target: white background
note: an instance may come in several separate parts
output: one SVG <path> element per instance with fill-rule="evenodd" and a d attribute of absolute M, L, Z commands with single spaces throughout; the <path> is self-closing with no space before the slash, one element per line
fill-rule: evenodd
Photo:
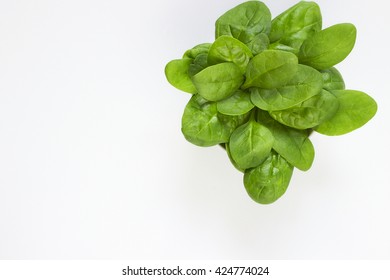
<path fill-rule="evenodd" d="M 296 171 L 285 195 L 274 204 L 266 206 L 254 203 L 247 195 L 242 183 L 242 174 L 234 170 L 221 147 L 201 148 L 186 142 L 180 131 L 180 122 L 183 109 L 190 96 L 175 89 L 166 82 L 163 71 L 167 61 L 180 57 L 185 50 L 197 44 L 213 40 L 215 20 L 223 13 L 241 2 L 232 0 L 216 1 L 158 0 L 142 1 L 97 0 L 37 1 L 0 1 L 0 259 L 331 259 L 390 259 L 389 113 L 390 109 L 389 56 L 389 20 L 387 1 L 317 1 L 322 8 L 324 27 L 341 22 L 353 22 L 358 30 L 358 39 L 352 54 L 338 66 L 349 88 L 368 92 L 379 104 L 378 114 L 366 126 L 348 135 L 333 138 L 315 134 L 312 139 L 316 149 L 316 158 L 311 170 L 307 172 Z M 298 1 L 265 1 L 274 17 Z"/>

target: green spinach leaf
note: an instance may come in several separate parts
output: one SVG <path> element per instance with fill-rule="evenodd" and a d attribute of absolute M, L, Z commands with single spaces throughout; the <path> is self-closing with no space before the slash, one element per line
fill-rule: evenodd
<path fill-rule="evenodd" d="M 266 127 L 259 124 L 253 118 L 250 121 L 243 125 L 237 128 L 231 135 L 229 143 L 230 153 L 232 158 L 239 168 L 244 169 L 254 167 L 262 163 L 269 154 L 271 150 L 274 141 L 273 137 L 271 133 Z"/>
<path fill-rule="evenodd" d="M 323 85 L 322 75 L 319 72 L 312 68 L 304 65 L 298 65 L 297 71 L 291 79 L 283 86 L 278 88 L 268 89 L 257 88 L 255 87 L 250 89 L 251 93 L 251 100 L 258 108 L 269 111 L 276 110 L 283 110 L 294 106 L 321 92 Z"/>
<path fill-rule="evenodd" d="M 377 105 L 374 99 L 363 92 L 354 90 L 336 90 L 331 92 L 337 97 L 339 105 L 338 109 L 332 117 L 315 128 L 316 131 L 322 134 L 333 136 L 345 134 L 359 128 L 368 122 L 377 112 Z"/>
<path fill-rule="evenodd" d="M 267 127 L 271 132 L 274 137 L 273 149 L 289 162 L 291 164 L 297 168 L 303 171 L 309 170 L 313 162 L 315 153 L 313 145 L 309 138 L 309 132 L 306 130 L 298 130 L 281 124 L 273 119 L 269 116 L 268 112 L 264 111 L 259 111 L 257 117 L 258 122 L 263 125 Z"/>
<path fill-rule="evenodd" d="M 208 64 L 212 65 L 224 62 L 232 62 L 236 64 L 241 70 L 242 74 L 244 74 L 246 70 L 247 65 L 249 61 L 252 57 L 252 54 L 248 47 L 237 39 L 227 36 L 223 35 L 223 36 L 217 38 L 210 48 L 208 55 Z"/>
<path fill-rule="evenodd" d="M 217 108 L 220 113 L 227 115 L 241 115 L 247 113 L 255 107 L 251 101 L 249 93 L 241 90 L 237 90 L 233 95 L 227 98 L 217 102 Z"/>
<path fill-rule="evenodd" d="M 293 173 L 293 167 L 280 155 L 273 151 L 264 162 L 255 168 L 246 170 L 244 176 L 244 184 L 247 192 L 254 201 L 263 204 L 273 203 L 285 193 Z"/>
<path fill-rule="evenodd" d="M 168 63 L 165 68 L 165 74 L 167 79 L 170 84 L 176 88 L 185 92 L 193 94 L 197 92 L 197 91 L 188 73 L 189 67 L 193 60 L 190 59 L 176 59 L 178 60 L 173 60 Z"/>
<path fill-rule="evenodd" d="M 345 84 L 343 79 L 340 73 L 336 68 L 333 67 L 328 69 L 321 71 L 323 79 L 324 85 L 323 84 L 323 89 L 330 91 L 335 90 L 341 90 L 345 89 Z"/>
<path fill-rule="evenodd" d="M 284 12 L 272 20 L 271 30 L 269 37 L 271 42 L 280 44 L 291 47 L 294 53 L 298 53 L 303 41 L 320 31 L 322 27 L 322 18 L 319 6 L 314 2 L 309 2 L 301 1 Z"/>
<path fill-rule="evenodd" d="M 334 25 L 323 30 L 306 39 L 301 46 L 299 54 L 299 59 L 300 63 L 305 64 L 320 70 L 325 70 L 337 64 L 345 59 L 353 49 L 356 39 L 356 29 L 354 25 L 349 23 L 343 23 Z"/>
<path fill-rule="evenodd" d="M 188 50 L 184 53 L 183 58 L 189 58 L 193 60 L 194 59 L 200 54 L 207 54 L 212 44 L 210 43 L 205 43 L 197 45 L 191 49 Z"/>
<path fill-rule="evenodd" d="M 206 53 L 201 53 L 199 54 L 198 54 L 189 66 L 188 70 L 188 74 L 191 78 L 195 75 L 203 70 L 208 67 L 208 60 L 207 62 L 208 54 Z"/>
<path fill-rule="evenodd" d="M 201 96 L 197 94 L 192 96 L 184 111 L 182 119 L 182 132 L 188 141 L 196 145 L 206 147 L 228 142 L 231 134 L 236 128 L 246 121 L 248 117 L 245 115 L 234 117 L 221 115 L 217 110 L 217 106 L 215 102 L 211 102 L 201 97 Z"/>
<path fill-rule="evenodd" d="M 339 106 L 339 103 L 336 97 L 332 94 L 325 90 L 322 90 L 322 92 L 312 97 L 298 105 L 285 110 L 275 111 L 271 111 L 270 114 L 274 119 L 283 124 L 294 128 L 301 129 L 305 129 L 312 128 L 320 124 L 333 116 L 336 112 Z"/>
<path fill-rule="evenodd" d="M 283 86 L 294 76 L 298 68 L 298 59 L 294 54 L 287 52 L 275 50 L 266 50 L 252 58 L 248 65 L 246 73 L 246 80 L 243 86 L 244 89 L 251 87 L 257 87 L 269 89 Z"/>
<path fill-rule="evenodd" d="M 229 115 L 226 115 L 218 112 L 218 117 L 219 121 L 223 124 L 226 130 L 229 131 L 229 135 L 231 136 L 232 132 L 238 127 L 242 125 L 248 121 L 250 116 L 250 112 L 249 112 L 245 114 L 233 116 Z M 228 141 L 224 142 L 227 143 L 228 143 Z"/>
<path fill-rule="evenodd" d="M 277 42 L 272 43 L 269 45 L 269 49 L 272 50 L 277 50 L 290 52 L 296 54 L 296 50 L 293 48 L 289 46 L 282 44 L 281 43 L 277 41 Z"/>
<path fill-rule="evenodd" d="M 217 64 L 206 68 L 200 72 L 193 76 L 192 80 L 199 94 L 206 99 L 212 101 L 216 101 L 221 100 L 230 96 L 240 87 L 243 82 L 244 78 L 240 70 L 235 64 L 228 62 L 225 63 Z"/>
<path fill-rule="evenodd" d="M 216 22 L 216 38 L 225 35 L 231 36 L 246 44 L 250 44 L 255 39 L 258 34 L 264 33 L 268 34 L 271 26 L 271 14 L 268 8 L 264 3 L 257 1 L 247 1 L 224 13 Z"/>
<path fill-rule="evenodd" d="M 254 56 L 255 55 L 256 55 L 267 49 L 269 46 L 269 40 L 268 36 L 264 33 L 260 33 L 260 34 L 255 35 L 252 40 L 246 43 L 246 44 Z"/>
<path fill-rule="evenodd" d="M 239 166 L 238 165 L 233 159 L 231 155 L 229 144 L 230 143 L 226 143 L 225 142 L 224 147 L 227 153 L 229 159 L 233 166 L 239 171 L 244 173 L 245 171 L 245 169 L 244 169 Z"/>

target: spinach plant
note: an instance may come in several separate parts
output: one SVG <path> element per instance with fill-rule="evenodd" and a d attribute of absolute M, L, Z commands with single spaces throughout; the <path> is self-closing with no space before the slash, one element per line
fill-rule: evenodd
<path fill-rule="evenodd" d="M 267 204 L 274 202 L 284 194 L 289 184 L 294 168 L 304 171 L 310 169 L 314 159 L 314 148 L 309 136 L 314 132 L 330 136 L 348 133 L 366 124 L 377 112 L 377 104 L 368 94 L 355 90 L 345 89 L 345 83 L 340 73 L 334 66 L 344 60 L 353 49 L 356 38 L 356 27 L 349 23 L 341 23 L 323 29 L 320 8 L 315 2 L 302 1 L 272 19 L 270 11 L 265 4 L 259 1 L 249 1 L 232 8 L 216 20 L 215 42 L 198 45 L 186 51 L 181 59 L 172 60 L 166 65 L 165 72 L 168 81 L 175 87 L 192 95 L 184 111 L 182 119 L 182 132 L 188 141 L 202 147 L 220 145 L 225 149 L 231 162 L 236 169 L 244 173 L 244 186 L 250 197 L 258 203 Z"/>

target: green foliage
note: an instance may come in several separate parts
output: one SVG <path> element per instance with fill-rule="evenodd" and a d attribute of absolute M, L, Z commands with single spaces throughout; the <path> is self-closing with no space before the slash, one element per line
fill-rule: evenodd
<path fill-rule="evenodd" d="M 304 41 L 300 49 L 299 58 L 299 62 L 320 70 L 325 70 L 337 64 L 345 59 L 353 49 L 356 38 L 356 29 L 354 25 L 349 23 L 343 23 L 334 25 L 316 33 Z"/>
<path fill-rule="evenodd" d="M 292 52 L 298 53 L 301 46 L 304 41 L 314 35 L 315 33 L 320 31 L 322 27 L 322 18 L 319 6 L 316 3 L 303 1 L 298 3 L 272 20 L 272 26 L 269 38 L 273 45 L 278 49 L 280 49 L 281 45 L 290 47 Z"/>
<path fill-rule="evenodd" d="M 207 53 L 199 53 L 193 60 L 189 66 L 188 70 L 188 74 L 190 78 L 192 78 L 198 73 L 206 68 L 207 68 L 208 64 L 207 57 Z"/>
<path fill-rule="evenodd" d="M 165 74 L 169 83 L 178 89 L 192 94 L 196 93 L 196 89 L 189 75 L 188 70 L 193 60 L 186 58 L 184 59 L 179 59 L 173 60 L 168 63 L 165 68 Z"/>
<path fill-rule="evenodd" d="M 303 65 L 298 65 L 297 71 L 295 72 L 293 77 L 283 86 L 270 89 L 267 89 L 255 87 L 251 88 L 251 99 L 254 105 L 263 110 L 271 111 L 276 110 L 281 110 L 289 108 L 302 102 L 317 94 L 321 91 L 323 84 L 323 80 L 321 74 L 316 70 L 310 67 Z"/>
<path fill-rule="evenodd" d="M 246 72 L 246 80 L 242 87 L 242 88 L 257 87 L 268 89 L 276 88 L 285 85 L 296 73 L 298 66 L 298 59 L 294 54 L 287 52 L 275 50 L 265 50 L 254 57 L 249 63 Z"/>
<path fill-rule="evenodd" d="M 259 40 L 259 34 L 264 34 L 268 35 L 271 27 L 271 14 L 267 6 L 263 3 L 259 1 L 248 1 L 239 5 L 228 11 L 219 18 L 217 20 L 215 25 L 216 29 L 215 34 L 217 38 L 223 35 L 230 36 L 239 40 L 245 44 L 250 45 L 255 45 L 251 42 Z"/>
<path fill-rule="evenodd" d="M 217 106 L 215 102 L 211 102 L 203 98 L 197 94 L 192 97 L 185 108 L 182 119 L 182 131 L 186 139 L 193 144 L 206 147 L 228 142 L 233 131 L 247 119 L 247 115 L 233 116 L 228 116 L 220 114 L 217 110 Z"/>
<path fill-rule="evenodd" d="M 232 96 L 217 102 L 217 108 L 220 113 L 227 115 L 241 115 L 246 113 L 252 110 L 254 107 L 253 103 L 251 101 L 250 95 L 249 93 L 242 90 L 237 90 Z"/>
<path fill-rule="evenodd" d="M 313 145 L 309 138 L 309 130 L 298 130 L 281 124 L 270 117 L 268 112 L 264 111 L 258 111 L 257 119 L 259 123 L 267 127 L 271 132 L 274 137 L 273 149 L 288 161 L 292 165 L 297 168 L 303 171 L 307 171 L 311 166 L 313 162 L 315 153 Z"/>
<path fill-rule="evenodd" d="M 273 203 L 285 193 L 290 181 L 293 171 L 293 167 L 279 154 L 275 152 L 271 152 L 265 161 L 253 169 L 246 169 L 244 176 L 244 185 L 249 196 L 255 201 L 262 204 L 266 204 Z"/>
<path fill-rule="evenodd" d="M 377 105 L 374 99 L 368 95 L 360 91 L 352 90 L 336 90 L 331 92 L 337 99 L 339 104 L 338 109 L 333 115 L 332 117 L 323 122 L 317 127 L 314 129 L 319 133 L 331 136 L 346 134 L 366 124 L 377 112 Z"/>
<path fill-rule="evenodd" d="M 197 45 L 192 48 L 188 50 L 184 53 L 183 58 L 188 58 L 194 60 L 198 55 L 203 54 L 208 54 L 210 48 L 212 44 L 210 43 L 204 43 Z"/>
<path fill-rule="evenodd" d="M 285 193 L 290 181 L 294 167 L 304 171 L 309 170 L 313 163 L 315 153 L 313 145 L 309 138 L 312 132 L 317 132 L 326 135 L 339 135 L 351 132 L 367 123 L 377 112 L 377 104 L 371 97 L 360 91 L 345 89 L 345 83 L 340 73 L 334 66 L 344 60 L 352 50 L 356 39 L 356 28 L 350 23 L 337 24 L 322 30 L 322 18 L 319 6 L 314 2 L 301 1 L 273 19 L 267 6 L 259 1 L 247 1 L 224 13 L 216 22 L 216 40 L 212 43 L 200 44 L 186 51 L 181 59 L 174 59 L 166 65 L 165 72 L 168 82 L 178 89 L 193 94 L 184 111 L 182 118 L 182 132 L 187 140 L 195 145 L 204 147 L 218 145 L 224 147 L 231 162 L 236 169 L 244 173 L 244 184 L 247 192 L 254 201 L 263 204 L 273 203 Z"/>
<path fill-rule="evenodd" d="M 244 79 L 239 68 L 234 64 L 229 62 L 225 62 L 207 67 L 192 77 L 193 84 L 194 84 L 197 90 L 199 95 L 208 100 L 212 101 L 216 101 L 221 100 L 232 95 L 241 85 Z"/>
<path fill-rule="evenodd" d="M 343 79 L 339 71 L 334 67 L 325 70 L 321 70 L 321 72 L 323 80 L 323 89 L 330 91 L 337 90 L 341 90 L 345 89 L 345 84 Z"/>
<path fill-rule="evenodd" d="M 268 49 L 270 43 L 269 41 L 269 37 L 264 33 L 260 33 L 253 37 L 253 39 L 249 42 L 247 44 L 248 47 L 251 51 L 253 55 L 256 55 L 265 50 Z"/>
<path fill-rule="evenodd" d="M 240 169 L 246 169 L 257 166 L 262 163 L 269 154 L 273 146 L 274 138 L 271 132 L 264 126 L 260 124 L 253 119 L 252 119 L 245 124 L 239 127 L 231 134 L 229 143 L 230 153 L 231 157 Z"/>
<path fill-rule="evenodd" d="M 282 124 L 298 129 L 305 129 L 312 128 L 318 125 L 327 120 L 334 115 L 340 105 L 337 99 L 334 95 L 323 89 L 322 92 L 295 106 L 284 110 L 276 111 L 270 111 L 270 115 L 276 120 Z"/>
<path fill-rule="evenodd" d="M 249 61 L 253 55 L 248 47 L 237 39 L 224 35 L 218 38 L 217 38 L 210 48 L 208 55 L 208 64 L 212 65 L 224 62 L 232 62 L 236 64 L 240 69 L 243 75 L 245 72 Z"/>

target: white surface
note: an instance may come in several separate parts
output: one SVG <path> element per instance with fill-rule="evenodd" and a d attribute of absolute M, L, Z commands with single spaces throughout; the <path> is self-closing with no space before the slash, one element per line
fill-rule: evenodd
<path fill-rule="evenodd" d="M 165 64 L 196 44 L 213 40 L 214 23 L 218 16 L 242 1 L 186 1 L 180 0 L 152 1 L 0 1 L 0 259 L 85 259 L 172 259 L 257 259 L 359 259 L 390 258 L 389 109 L 390 104 L 388 15 L 387 2 L 376 0 L 363 2 L 349 1 L 319 1 L 325 27 L 339 22 L 353 22 L 358 28 L 358 39 L 353 53 L 338 66 L 349 88 L 367 91 L 379 104 L 378 114 L 368 125 L 348 135 L 333 138 L 317 135 L 312 138 L 316 148 L 316 158 L 312 169 L 305 173 L 296 171 L 287 193 L 274 205 L 264 206 L 252 202 L 244 190 L 241 174 L 235 171 L 221 148 L 199 148 L 186 142 L 180 131 L 181 114 L 189 96 L 173 88 L 166 82 L 163 71 Z M 292 5 L 297 1 L 266 1 L 274 16 Z"/>

